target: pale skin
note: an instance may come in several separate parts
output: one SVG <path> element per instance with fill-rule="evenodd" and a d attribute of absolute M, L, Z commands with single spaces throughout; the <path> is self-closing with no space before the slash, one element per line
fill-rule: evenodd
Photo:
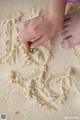
<path fill-rule="evenodd" d="M 64 14 L 66 5 L 62 0 L 52 0 L 50 1 L 49 10 L 44 13 L 44 14 L 34 18 L 30 20 L 26 20 L 23 24 L 24 24 L 24 27 L 22 31 L 20 32 L 19 37 L 20 40 L 25 50 L 27 51 L 31 48 L 35 48 L 37 47 L 47 40 L 51 39 L 53 36 L 54 38 L 54 36 L 61 26 L 63 22 L 64 18 Z M 33 40 L 33 39 L 35 39 L 34 43 Z M 28 43 L 31 42 L 31 44 Z"/>
<path fill-rule="evenodd" d="M 75 45 L 79 44 L 80 42 L 80 10 L 78 10 L 74 12 L 69 15 L 65 16 L 65 18 L 61 33 L 61 43 L 60 43 L 62 48 L 70 48 L 74 46 Z"/>

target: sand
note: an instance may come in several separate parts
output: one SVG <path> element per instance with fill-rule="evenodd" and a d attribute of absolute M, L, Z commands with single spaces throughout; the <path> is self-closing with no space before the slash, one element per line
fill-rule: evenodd
<path fill-rule="evenodd" d="M 9 1 L 11 0 L 2 0 L 0 6 L 0 59 L 0 110 L 0 114 L 2 113 L 6 113 L 8 120 L 13 120 L 11 119 L 20 120 L 42 120 L 44 119 L 49 120 L 53 120 L 76 119 L 80 119 L 80 81 L 80 45 L 78 45 L 70 49 L 62 49 L 59 44 L 60 44 L 60 35 L 58 32 L 54 39 L 50 40 L 49 40 L 42 45 L 35 49 L 34 49 L 33 53 L 30 52 L 26 53 L 23 48 L 18 38 L 19 31 L 22 29 L 22 22 L 27 19 L 30 19 L 41 14 L 48 6 L 48 1 L 43 1 L 32 0 L 28 1 L 24 0 L 23 1 L 19 0 Z M 71 6 L 67 8 L 67 12 L 71 12 L 71 10 L 76 8 L 75 5 Z"/>

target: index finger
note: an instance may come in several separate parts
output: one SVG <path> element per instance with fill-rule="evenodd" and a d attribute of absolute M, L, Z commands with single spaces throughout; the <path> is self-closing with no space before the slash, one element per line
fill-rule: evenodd
<path fill-rule="evenodd" d="M 29 43 L 27 42 L 22 42 L 23 47 L 27 53 L 28 49 L 29 51 Z"/>

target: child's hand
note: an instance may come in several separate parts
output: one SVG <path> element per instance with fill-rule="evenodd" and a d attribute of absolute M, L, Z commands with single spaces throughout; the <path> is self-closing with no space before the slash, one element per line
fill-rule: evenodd
<path fill-rule="evenodd" d="M 49 13 L 46 13 L 42 15 L 32 19 L 33 20 L 28 20 L 24 22 L 24 27 L 20 34 L 19 33 L 19 38 L 25 49 L 28 50 L 29 48 L 33 48 L 37 47 L 43 43 L 45 41 L 53 37 L 58 30 L 60 26 L 62 21 L 58 18 L 56 17 L 51 16 Z M 27 43 L 32 42 L 30 46 L 29 45 L 29 44 Z"/>

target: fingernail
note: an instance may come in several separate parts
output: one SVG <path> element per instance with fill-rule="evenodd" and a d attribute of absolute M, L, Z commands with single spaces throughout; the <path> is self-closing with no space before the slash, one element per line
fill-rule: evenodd
<path fill-rule="evenodd" d="M 33 45 L 31 45 L 30 48 L 35 48 L 35 46 Z"/>

